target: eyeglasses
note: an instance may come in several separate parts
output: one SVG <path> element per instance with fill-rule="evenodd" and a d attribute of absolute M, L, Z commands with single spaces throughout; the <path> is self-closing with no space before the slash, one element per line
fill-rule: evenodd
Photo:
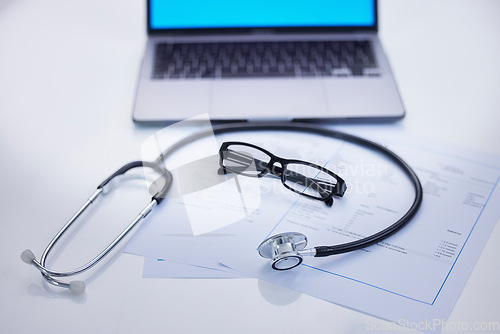
<path fill-rule="evenodd" d="M 310 198 L 323 201 L 329 206 L 332 206 L 333 202 L 332 196 L 343 196 L 347 188 L 344 180 L 334 173 L 329 170 L 318 165 L 299 160 L 291 160 L 278 157 L 264 149 L 252 144 L 241 142 L 224 142 L 219 151 L 220 160 L 219 162 L 223 173 L 225 174 L 229 171 L 241 175 L 260 178 L 269 173 L 281 178 L 282 183 L 287 189 Z"/>

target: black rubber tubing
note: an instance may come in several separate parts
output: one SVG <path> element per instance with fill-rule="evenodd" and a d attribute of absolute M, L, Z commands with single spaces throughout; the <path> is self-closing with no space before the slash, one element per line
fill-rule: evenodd
<path fill-rule="evenodd" d="M 152 164 L 162 165 L 163 161 L 171 154 L 187 144 L 210 135 L 239 132 L 252 131 L 284 131 L 310 133 L 343 140 L 365 147 L 383 154 L 390 160 L 394 162 L 402 169 L 412 182 L 415 190 L 415 197 L 411 206 L 405 214 L 390 226 L 378 232 L 364 238 L 351 242 L 329 246 L 319 246 L 315 247 L 316 252 L 315 257 L 321 257 L 350 252 L 364 248 L 380 242 L 398 231 L 411 221 L 421 206 L 423 195 L 423 191 L 421 183 L 418 177 L 411 167 L 398 155 L 387 148 L 373 141 L 339 131 L 329 129 L 308 123 L 290 122 L 240 122 L 234 123 L 215 125 L 212 129 L 199 132 L 188 136 L 178 141 L 165 150 L 160 155 Z"/>

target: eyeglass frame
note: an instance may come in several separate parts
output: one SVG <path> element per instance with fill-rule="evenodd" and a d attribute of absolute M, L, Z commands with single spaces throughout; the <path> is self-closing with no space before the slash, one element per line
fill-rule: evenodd
<path fill-rule="evenodd" d="M 225 175 L 227 169 L 232 172 L 246 176 L 260 178 L 269 173 L 278 177 L 279 176 L 284 187 L 294 192 L 307 197 L 321 201 L 324 201 L 326 205 L 331 206 L 333 205 L 333 196 L 343 197 L 347 187 L 344 180 L 339 176 L 333 172 L 321 166 L 305 161 L 294 159 L 287 159 L 279 157 L 264 149 L 256 145 L 249 143 L 234 141 L 227 142 L 223 142 L 219 150 L 219 164 Z M 302 191 L 297 190 L 286 184 L 285 172 L 288 169 L 285 167 L 290 164 L 299 164 L 309 166 L 317 169 L 332 176 L 337 182 L 334 187 L 334 190 L 324 198 L 320 198 L 307 194 Z M 260 173 L 255 175 L 247 175 L 231 169 L 231 168 L 223 165 L 224 158 L 223 153 L 228 151 L 227 148 L 232 145 L 236 145 L 247 146 L 260 151 L 264 153 L 270 157 L 270 160 Z M 281 167 L 276 166 L 275 163 L 279 163 Z"/>

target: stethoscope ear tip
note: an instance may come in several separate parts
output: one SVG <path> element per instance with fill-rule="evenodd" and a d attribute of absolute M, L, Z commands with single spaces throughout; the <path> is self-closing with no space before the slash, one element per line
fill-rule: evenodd
<path fill-rule="evenodd" d="M 26 263 L 31 265 L 36 259 L 36 258 L 32 251 L 28 249 L 27 249 L 22 252 L 21 257 L 22 261 Z"/>
<path fill-rule="evenodd" d="M 84 293 L 85 291 L 85 283 L 82 281 L 71 281 L 69 284 L 69 291 L 75 295 L 80 295 Z"/>

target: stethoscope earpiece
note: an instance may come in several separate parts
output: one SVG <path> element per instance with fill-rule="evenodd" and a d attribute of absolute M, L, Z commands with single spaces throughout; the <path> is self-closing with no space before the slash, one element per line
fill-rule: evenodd
<path fill-rule="evenodd" d="M 307 237 L 301 233 L 293 232 L 286 232 L 268 238 L 261 243 L 258 248 L 258 252 L 262 257 L 271 259 L 271 265 L 274 270 L 286 270 L 294 268 L 302 263 L 304 255 L 315 255 L 315 249 L 308 250 L 304 250 L 307 244 Z"/>
<path fill-rule="evenodd" d="M 164 199 L 166 194 L 172 183 L 172 177 L 171 173 L 158 164 L 144 161 L 134 161 L 123 166 L 101 183 L 85 203 L 61 229 L 47 246 L 39 261 L 36 258 L 32 251 L 28 249 L 21 254 L 22 261 L 37 268 L 41 273 L 44 279 L 52 285 L 69 289 L 72 294 L 79 295 L 85 293 L 85 282 L 77 280 L 65 282 L 58 278 L 71 276 L 79 274 L 91 268 L 99 262 L 117 246 L 135 226 L 143 220 L 151 211 L 156 206 Z M 104 187 L 117 176 L 121 175 L 134 168 L 142 168 L 144 167 L 151 168 L 160 173 L 160 177 L 154 182 L 150 190 L 153 191 L 152 197 L 149 203 L 136 217 L 110 244 L 88 263 L 73 270 L 67 271 L 57 271 L 49 269 L 46 265 L 46 260 L 48 255 L 56 244 L 65 233 L 75 222 L 85 210 L 87 210 L 104 191 Z"/>

